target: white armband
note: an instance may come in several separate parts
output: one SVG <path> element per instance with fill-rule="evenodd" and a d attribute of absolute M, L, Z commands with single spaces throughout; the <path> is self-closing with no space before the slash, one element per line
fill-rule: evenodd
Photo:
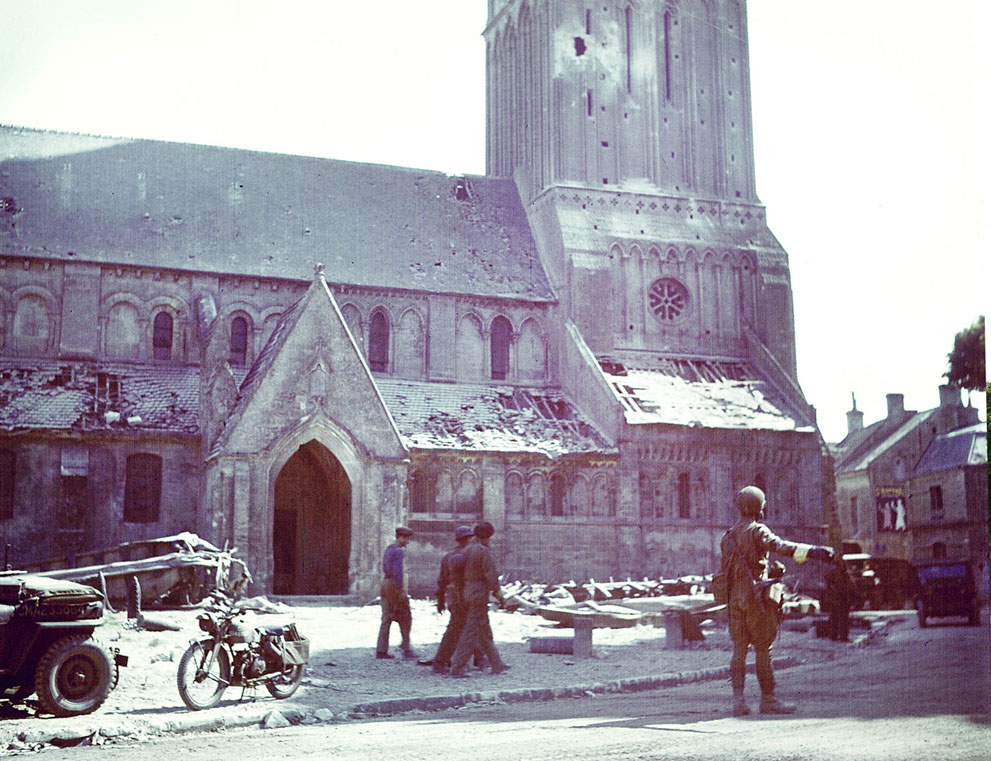
<path fill-rule="evenodd" d="M 800 564 L 805 562 L 808 558 L 808 553 L 813 547 L 813 545 L 805 544 L 798 544 L 793 557 L 796 562 Z"/>

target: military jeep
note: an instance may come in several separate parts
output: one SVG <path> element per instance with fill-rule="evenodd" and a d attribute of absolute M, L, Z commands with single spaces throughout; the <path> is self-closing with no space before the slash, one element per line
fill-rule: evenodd
<path fill-rule="evenodd" d="M 35 692 L 42 711 L 61 717 L 91 713 L 100 706 L 117 683 L 120 666 L 126 665 L 127 657 L 109 649 L 92 635 L 104 619 L 104 602 L 102 593 L 93 588 L 73 582 L 13 571 L 0 572 L 0 699 L 20 704 Z"/>

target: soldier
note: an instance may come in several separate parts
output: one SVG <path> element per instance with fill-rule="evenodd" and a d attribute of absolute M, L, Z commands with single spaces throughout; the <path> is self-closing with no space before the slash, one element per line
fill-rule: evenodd
<path fill-rule="evenodd" d="M 834 551 L 828 547 L 789 542 L 778 537 L 760 521 L 765 504 L 765 493 L 757 487 L 747 485 L 735 496 L 735 503 L 742 517 L 726 532 L 721 542 L 721 572 L 727 575 L 729 587 L 729 629 L 733 647 L 730 670 L 734 698 L 733 716 L 744 716 L 750 712 L 744 697 L 745 661 L 749 646 L 754 645 L 757 676 L 762 695 L 760 713 L 786 714 L 795 712 L 795 706 L 781 702 L 775 696 L 775 682 L 771 663 L 770 650 L 777 633 L 780 616 L 780 602 L 772 599 L 766 592 L 768 575 L 768 553 L 773 552 L 801 563 L 808 559 L 830 561 Z"/>
<path fill-rule="evenodd" d="M 498 576 L 489 546 L 489 541 L 495 530 L 490 522 L 482 522 L 474 527 L 475 540 L 468 544 L 465 550 L 464 596 L 467 609 L 464 627 L 451 661 L 450 670 L 451 677 L 465 677 L 465 666 L 476 649 L 480 649 L 488 659 L 492 674 L 502 673 L 509 668 L 502 661 L 495 647 L 488 617 L 488 605 L 490 594 L 495 596 L 501 606 L 505 601 L 499 585 Z"/>
<path fill-rule="evenodd" d="M 390 659 L 394 657 L 388 653 L 391 625 L 394 620 L 399 626 L 401 634 L 401 648 L 405 658 L 414 658 L 415 654 L 410 645 L 411 613 L 406 587 L 404 568 L 405 549 L 413 533 L 410 529 L 402 526 L 395 529 L 396 541 L 386 549 L 383 559 L 383 580 L 381 586 L 381 598 L 382 618 L 377 642 L 376 657 L 380 659 Z"/>
<path fill-rule="evenodd" d="M 837 557 L 825 576 L 826 587 L 824 597 L 825 606 L 828 617 L 827 631 L 831 640 L 849 642 L 849 613 L 856 596 L 856 589 L 844 562 L 841 557 Z"/>
<path fill-rule="evenodd" d="M 450 613 L 449 623 L 432 661 L 432 670 L 437 673 L 443 673 L 449 669 L 451 657 L 456 648 L 465 623 L 467 608 L 464 598 L 464 588 L 465 549 L 473 534 L 471 526 L 462 525 L 455 528 L 455 539 L 458 546 L 444 556 L 441 562 L 437 590 L 437 611 L 442 612 L 445 606 Z"/>

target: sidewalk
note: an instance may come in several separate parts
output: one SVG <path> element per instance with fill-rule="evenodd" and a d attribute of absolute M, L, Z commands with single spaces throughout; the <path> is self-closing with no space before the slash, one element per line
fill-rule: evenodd
<path fill-rule="evenodd" d="M 0 726 L 0 748 L 27 750 L 44 743 L 102 742 L 108 739 L 253 726 L 271 727 L 345 721 L 376 715 L 439 710 L 476 703 L 518 702 L 654 689 L 705 680 L 728 679 L 729 641 L 725 628 L 712 623 L 703 628 L 707 639 L 687 649 L 666 649 L 664 629 L 650 626 L 594 630 L 592 658 L 529 653 L 528 642 L 530 636 L 569 636 L 572 630 L 553 628 L 540 617 L 494 610 L 491 617 L 496 644 L 511 670 L 499 675 L 471 670 L 469 679 L 456 680 L 407 659 L 379 660 L 374 657 L 374 643 L 379 621 L 379 607 L 295 607 L 286 614 L 258 615 L 259 623 L 272 624 L 294 619 L 311 642 L 311 659 L 300 690 L 288 700 L 274 700 L 262 689 L 240 701 L 241 689 L 230 689 L 216 708 L 198 712 L 189 711 L 180 700 L 174 679 L 178 660 L 190 640 L 200 637 L 193 611 L 150 613 L 151 618 L 180 626 L 182 630 L 155 632 L 135 629 L 120 613 L 102 630 L 101 637 L 129 656 L 131 664 L 121 671 L 120 684 L 98 711 L 87 716 L 58 719 L 7 712 Z M 775 650 L 777 668 L 840 655 L 851 646 L 816 639 L 811 632 L 783 631 Z M 431 658 L 448 620 L 436 612 L 428 601 L 413 600 L 413 643 L 421 658 Z M 398 656 L 398 631 L 393 632 L 393 652 Z"/>

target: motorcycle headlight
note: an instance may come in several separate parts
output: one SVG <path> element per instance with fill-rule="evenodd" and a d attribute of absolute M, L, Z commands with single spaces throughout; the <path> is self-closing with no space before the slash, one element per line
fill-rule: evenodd
<path fill-rule="evenodd" d="M 199 628 L 208 634 L 213 635 L 216 629 L 215 623 L 211 617 L 206 615 L 198 616 Z"/>

